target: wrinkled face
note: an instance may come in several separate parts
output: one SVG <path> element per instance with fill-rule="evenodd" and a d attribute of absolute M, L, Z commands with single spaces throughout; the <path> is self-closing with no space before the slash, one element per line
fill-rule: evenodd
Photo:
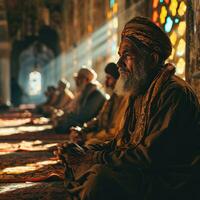
<path fill-rule="evenodd" d="M 86 78 L 82 76 L 78 75 L 78 76 L 74 78 L 78 92 L 79 91 L 85 90 L 84 89 L 88 83 L 88 82 L 87 78 Z"/>
<path fill-rule="evenodd" d="M 120 57 L 118 63 L 118 68 L 120 75 L 115 88 L 116 88 L 116 92 L 120 95 L 124 95 L 126 94 L 136 96 L 143 92 L 144 89 L 147 84 L 148 72 L 148 67 L 145 66 L 146 61 L 146 57 L 143 54 L 129 39 L 125 38 L 121 41 L 119 49 L 119 55 Z"/>
<path fill-rule="evenodd" d="M 105 85 L 107 88 L 114 89 L 116 83 L 116 79 L 112 76 L 110 74 L 106 74 L 105 83 Z"/>
<path fill-rule="evenodd" d="M 117 81 L 114 77 L 109 74 L 106 74 L 105 81 L 104 85 L 105 83 L 105 90 L 107 94 L 112 95 L 113 93 L 114 87 L 115 89 L 116 81 Z"/>
<path fill-rule="evenodd" d="M 60 91 L 64 91 L 66 87 L 66 85 L 61 82 L 59 82 L 58 85 L 58 90 Z"/>

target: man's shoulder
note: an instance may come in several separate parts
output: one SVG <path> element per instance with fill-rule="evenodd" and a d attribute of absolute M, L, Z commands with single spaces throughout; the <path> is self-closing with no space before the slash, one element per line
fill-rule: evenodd
<path fill-rule="evenodd" d="M 93 91 L 92 95 L 93 94 L 94 95 L 101 96 L 105 98 L 105 94 L 106 95 L 101 89 L 97 88 Z"/>
<path fill-rule="evenodd" d="M 194 95 L 194 92 L 192 88 L 189 83 L 188 83 L 184 80 L 175 75 L 173 75 L 169 80 L 165 82 L 164 86 L 163 86 L 165 90 L 173 92 L 174 91 L 176 91 L 180 93 L 187 94 L 185 93 L 190 93 Z"/>

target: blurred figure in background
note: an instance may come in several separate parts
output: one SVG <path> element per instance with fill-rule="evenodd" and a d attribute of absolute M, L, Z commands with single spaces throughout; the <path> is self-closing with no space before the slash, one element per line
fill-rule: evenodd
<path fill-rule="evenodd" d="M 83 127 L 79 127 L 71 128 L 69 139 L 70 142 L 74 142 L 80 144 L 84 143 L 88 144 L 95 143 L 100 143 L 104 141 L 109 140 L 115 137 L 116 133 L 120 130 L 122 123 L 122 117 L 124 114 L 126 107 L 127 103 L 127 99 L 126 97 L 117 95 L 114 91 L 115 86 L 118 78 L 119 78 L 119 74 L 116 63 L 108 63 L 104 69 L 106 74 L 105 79 L 105 88 L 106 92 L 110 95 L 110 99 L 105 102 L 103 107 L 97 117 L 85 123 Z"/>
<path fill-rule="evenodd" d="M 69 90 L 70 84 L 65 79 L 61 79 L 58 83 L 58 87 L 56 89 L 54 88 L 48 88 L 51 90 L 46 92 L 48 93 L 46 94 L 48 97 L 47 103 L 45 103 L 42 107 L 42 113 L 46 116 L 50 117 L 59 115 L 59 113 L 63 113 L 63 109 L 64 111 L 66 108 L 71 102 L 74 98 L 74 97 L 73 93 Z"/>
<path fill-rule="evenodd" d="M 77 94 L 76 96 L 74 110 L 70 113 L 68 113 L 68 112 L 61 117 L 54 120 L 54 124 L 56 132 L 64 133 L 68 132 L 70 127 L 75 126 L 81 126 L 86 122 L 96 116 L 102 107 L 105 101 L 105 97 L 103 93 L 98 88 L 97 79 L 96 81 L 97 76 L 96 72 L 92 69 L 91 68 L 83 67 L 74 76 L 75 81 L 77 89 Z"/>
<path fill-rule="evenodd" d="M 44 94 L 45 94 L 46 100 L 44 103 L 37 105 L 36 109 L 38 113 L 44 114 L 44 116 L 49 107 L 52 107 L 55 103 L 57 99 L 57 95 L 56 88 L 53 86 L 48 86 L 47 89 Z"/>

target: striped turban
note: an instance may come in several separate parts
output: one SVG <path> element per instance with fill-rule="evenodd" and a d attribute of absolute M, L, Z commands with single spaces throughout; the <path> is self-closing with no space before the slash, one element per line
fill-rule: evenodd
<path fill-rule="evenodd" d="M 138 43 L 144 46 L 151 51 L 158 53 L 165 61 L 170 55 L 172 50 L 172 46 L 169 38 L 165 32 L 159 27 L 147 18 L 143 17 L 135 17 L 129 21 L 125 26 L 121 34 L 122 38 L 126 37 L 130 39 L 134 42 Z"/>

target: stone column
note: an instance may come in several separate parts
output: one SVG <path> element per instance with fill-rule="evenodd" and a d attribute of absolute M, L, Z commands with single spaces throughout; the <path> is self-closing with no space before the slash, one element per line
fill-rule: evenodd
<path fill-rule="evenodd" d="M 186 38 L 187 42 L 186 55 L 186 79 L 192 86 L 200 101 L 200 0 L 193 0 L 191 1 L 187 1 L 187 33 Z"/>
<path fill-rule="evenodd" d="M 4 102 L 2 103 L 10 104 L 10 43 L 8 40 L 8 26 L 6 18 L 6 12 L 4 2 L 5 1 L 1 0 L 0 3 L 0 99 Z"/>

